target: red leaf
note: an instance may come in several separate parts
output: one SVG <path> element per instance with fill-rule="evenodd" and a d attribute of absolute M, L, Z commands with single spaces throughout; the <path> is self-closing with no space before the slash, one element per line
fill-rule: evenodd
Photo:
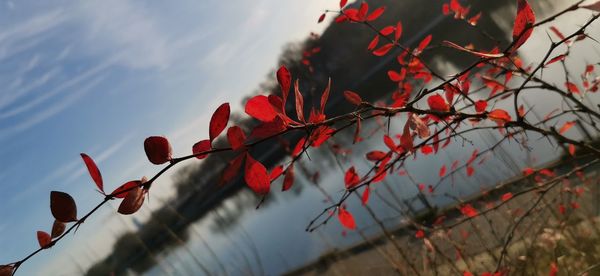
<path fill-rule="evenodd" d="M 415 234 L 415 237 L 419 239 L 421 239 L 425 237 L 425 232 L 423 230 L 419 229 Z"/>
<path fill-rule="evenodd" d="M 393 45 L 392 43 L 387 43 L 389 44 L 386 44 L 377 49 L 378 50 L 373 51 L 373 54 L 376 56 L 383 56 L 385 55 L 392 49 Z"/>
<path fill-rule="evenodd" d="M 379 35 L 376 35 L 369 44 L 367 48 L 368 51 L 372 51 L 377 46 L 379 42 Z"/>
<path fill-rule="evenodd" d="M 209 135 L 211 143 L 216 137 L 220 135 L 225 128 L 228 122 L 230 115 L 230 108 L 229 103 L 224 103 L 216 109 L 211 118 L 209 126 Z"/>
<path fill-rule="evenodd" d="M 313 141 L 312 142 L 311 146 L 315 147 L 319 147 L 320 146 L 330 138 L 335 133 L 335 129 L 329 127 L 324 125 L 322 125 L 315 129 L 310 137 L 309 141 Z"/>
<path fill-rule="evenodd" d="M 535 15 L 529 3 L 525 0 L 517 0 L 518 7 L 517 8 L 517 13 L 513 29 L 513 42 L 512 51 L 516 50 L 527 41 L 531 34 L 536 20 Z"/>
<path fill-rule="evenodd" d="M 331 78 L 329 78 L 328 83 L 323 93 L 322 93 L 320 105 L 320 113 L 323 114 L 324 114 L 325 108 L 325 106 L 328 100 L 331 86 Z"/>
<path fill-rule="evenodd" d="M 429 130 L 429 127 L 427 123 L 417 115 L 413 113 L 409 115 L 409 120 L 408 120 L 411 129 L 416 130 L 420 138 L 424 139 L 429 137 L 431 134 Z"/>
<path fill-rule="evenodd" d="M 91 177 L 100 191 L 104 194 L 103 185 L 103 180 L 100 172 L 97 166 L 91 157 L 90 157 L 84 153 L 81 153 L 81 156 L 86 166 Z"/>
<path fill-rule="evenodd" d="M 458 166 L 460 161 L 458 160 L 454 160 L 456 161 L 453 161 L 451 166 L 451 170 L 456 170 Z"/>
<path fill-rule="evenodd" d="M 0 276 L 12 276 L 14 271 L 14 266 L 12 265 L 0 265 Z"/>
<path fill-rule="evenodd" d="M 288 167 L 285 174 L 283 183 L 282 187 L 282 191 L 286 191 L 290 189 L 293 185 L 294 181 L 294 169 L 293 164 Z"/>
<path fill-rule="evenodd" d="M 366 205 L 368 202 L 370 194 L 370 189 L 368 185 L 364 190 L 362 195 L 361 197 L 362 205 Z"/>
<path fill-rule="evenodd" d="M 233 126 L 228 129 L 227 134 L 228 141 L 231 146 L 233 150 L 237 150 L 243 147 L 244 147 L 244 143 L 246 139 L 245 133 L 244 132 L 240 127 L 236 126 Z"/>
<path fill-rule="evenodd" d="M 440 168 L 439 173 L 439 177 L 444 177 L 446 173 L 447 170 L 446 165 L 444 165 Z"/>
<path fill-rule="evenodd" d="M 193 145 L 192 150 L 193 154 L 196 155 L 196 158 L 201 159 L 202 159 L 206 158 L 208 154 L 204 154 L 198 155 L 199 154 L 208 151 L 212 149 L 211 142 L 210 140 L 201 140 Z"/>
<path fill-rule="evenodd" d="M 445 96 L 448 103 L 452 103 L 455 95 L 457 95 L 461 94 L 461 92 L 458 87 L 455 86 L 450 84 L 445 84 L 447 85 L 444 85 Z"/>
<path fill-rule="evenodd" d="M 283 166 L 281 165 L 279 165 L 272 169 L 269 176 L 271 182 L 277 179 L 283 172 Z"/>
<path fill-rule="evenodd" d="M 461 11 L 462 13 L 463 8 L 460 4 L 458 0 L 451 0 L 450 3 L 450 9 L 459 15 L 460 15 Z"/>
<path fill-rule="evenodd" d="M 384 143 L 391 151 L 396 152 L 397 150 L 397 146 L 394 141 L 390 136 L 386 135 L 384 135 L 383 138 Z"/>
<path fill-rule="evenodd" d="M 486 76 L 482 76 L 482 78 L 481 78 L 485 85 L 492 90 L 490 96 L 494 95 L 497 91 L 503 90 L 507 89 L 505 85 L 490 77 Z"/>
<path fill-rule="evenodd" d="M 503 125 L 508 122 L 511 121 L 511 117 L 508 113 L 508 112 L 502 109 L 494 109 L 488 113 L 488 118 L 496 122 L 497 124 L 502 125 Z"/>
<path fill-rule="evenodd" d="M 565 37 L 560 30 L 558 30 L 555 26 L 551 26 L 550 29 L 554 34 L 562 40 L 566 39 L 565 38 Z"/>
<path fill-rule="evenodd" d="M 580 91 L 578 87 L 574 83 L 570 82 L 566 82 L 565 85 L 569 91 L 569 92 L 577 94 L 580 94 Z"/>
<path fill-rule="evenodd" d="M 41 248 L 46 248 L 50 245 L 51 241 L 51 238 L 49 234 L 43 231 L 37 231 L 37 239 Z"/>
<path fill-rule="evenodd" d="M 468 18 L 468 22 L 472 25 L 475 26 L 477 25 L 479 20 L 480 20 L 482 14 L 480 11 L 479 13 L 469 19 Z"/>
<path fill-rule="evenodd" d="M 260 121 L 265 122 L 271 122 L 277 117 L 277 113 L 273 107 L 270 103 L 267 96 L 262 95 L 258 95 L 248 100 L 245 107 L 245 112 L 250 116 Z M 285 100 L 285 94 L 284 96 L 284 102 Z"/>
<path fill-rule="evenodd" d="M 347 8 L 343 13 L 343 15 L 347 16 L 348 20 L 355 21 L 360 21 L 360 19 L 358 16 L 358 9 L 354 8 Z"/>
<path fill-rule="evenodd" d="M 362 103 L 362 99 L 361 98 L 357 93 L 350 91 L 344 91 L 344 96 L 347 101 L 355 105 L 359 105 Z"/>
<path fill-rule="evenodd" d="M 172 159 L 172 150 L 171 146 L 169 142 L 166 137 L 160 136 L 152 136 L 145 139 L 144 144 L 144 148 L 147 156 L 150 162 L 156 165 L 159 165 L 167 162 Z"/>
<path fill-rule="evenodd" d="M 390 70 L 387 72 L 388 76 L 392 82 L 400 82 L 404 80 L 406 74 L 406 70 L 403 68 L 400 73 L 396 72 L 397 71 Z"/>
<path fill-rule="evenodd" d="M 479 100 L 474 104 L 475 106 L 476 112 L 479 113 L 485 112 L 486 109 L 488 104 L 487 101 L 483 100 Z"/>
<path fill-rule="evenodd" d="M 419 44 L 417 48 L 413 51 L 413 55 L 417 56 L 421 54 L 425 48 L 429 45 L 432 39 L 432 35 L 431 34 L 427 36 L 419 43 Z"/>
<path fill-rule="evenodd" d="M 576 149 L 574 145 L 573 144 L 569 144 L 568 147 L 569 154 L 572 156 L 575 156 Z"/>
<path fill-rule="evenodd" d="M 550 267 L 550 269 L 549 276 L 556 276 L 558 274 L 559 270 L 557 264 L 555 262 L 551 262 Z"/>
<path fill-rule="evenodd" d="M 595 69 L 593 64 L 590 64 L 586 65 L 585 73 L 588 74 L 592 73 L 594 70 Z"/>
<path fill-rule="evenodd" d="M 513 196 L 514 195 L 510 192 L 508 192 L 506 193 L 501 196 L 501 200 L 505 202 L 506 201 L 510 200 Z"/>
<path fill-rule="evenodd" d="M 250 135 L 250 137 L 261 138 L 263 138 L 278 134 L 279 133 L 286 130 L 286 124 L 278 117 L 277 117 L 271 122 L 265 122 L 255 127 L 252 131 Z"/>
<path fill-rule="evenodd" d="M 346 5 L 348 0 L 340 0 L 339 6 L 341 7 L 339 8 L 342 8 Z"/>
<path fill-rule="evenodd" d="M 306 137 L 302 137 L 296 144 L 292 152 L 292 158 L 294 158 L 298 156 L 304 149 L 306 142 Z"/>
<path fill-rule="evenodd" d="M 58 237 L 64 233 L 66 227 L 65 223 L 55 220 L 51 231 L 51 238 L 55 238 Z"/>
<path fill-rule="evenodd" d="M 566 55 L 564 54 L 560 54 L 562 55 L 559 55 L 553 58 L 544 65 L 545 66 L 547 66 L 558 61 L 561 61 L 565 59 L 566 57 Z"/>
<path fill-rule="evenodd" d="M 443 44 L 452 48 L 472 54 L 483 58 L 497 58 L 505 56 L 503 55 L 505 54 L 499 53 L 488 53 L 475 51 L 461 46 L 449 41 L 443 40 Z"/>
<path fill-rule="evenodd" d="M 460 209 L 461 213 L 466 216 L 470 218 L 474 217 L 478 215 L 478 211 L 469 204 L 464 204 Z"/>
<path fill-rule="evenodd" d="M 360 178 L 356 172 L 355 167 L 353 166 L 346 171 L 344 179 L 346 189 L 350 189 L 360 183 Z"/>
<path fill-rule="evenodd" d="M 77 220 L 77 210 L 75 202 L 73 198 L 69 194 L 62 192 L 52 191 L 50 197 L 50 206 L 51 212 L 55 219 L 62 222 L 69 222 Z"/>
<path fill-rule="evenodd" d="M 228 165 L 224 170 L 221 179 L 221 184 L 227 183 L 233 179 L 238 173 L 244 160 L 245 154 L 241 154 L 232 160 L 231 160 Z"/>
<path fill-rule="evenodd" d="M 345 209 L 341 207 L 339 208 L 338 209 L 338 218 L 341 224 L 346 228 L 350 230 L 355 230 L 356 226 L 354 219 L 350 212 L 349 212 Z"/>
<path fill-rule="evenodd" d="M 269 102 L 272 106 L 276 113 L 279 114 L 283 113 L 283 101 L 280 96 L 274 95 L 270 95 L 267 97 Z"/>
<path fill-rule="evenodd" d="M 130 181 L 123 184 L 112 192 L 111 195 L 117 198 L 125 198 L 128 192 L 129 191 L 135 187 L 140 186 L 141 186 L 141 181 L 137 180 L 135 181 Z"/>
<path fill-rule="evenodd" d="M 478 156 L 479 152 L 478 149 L 474 149 L 474 150 L 471 155 L 471 156 L 467 162 L 467 164 L 471 164 L 474 160 L 475 161 Z"/>
<path fill-rule="evenodd" d="M 428 155 L 434 152 L 433 147 L 432 147 L 428 145 L 425 145 L 421 147 L 421 151 L 424 155 Z"/>
<path fill-rule="evenodd" d="M 281 66 L 277 71 L 276 75 L 282 94 L 281 100 L 278 106 L 274 111 L 276 113 L 282 113 L 286 120 L 292 120 L 287 117 L 286 112 L 286 104 L 288 97 L 291 84 L 291 74 L 285 66 Z M 336 18 L 336 22 L 337 21 L 340 17 Z M 267 109 L 267 113 L 272 111 L 268 110 Z M 269 96 L 269 100 L 273 97 Z M 270 114 L 266 116 L 271 116 Z"/>
<path fill-rule="evenodd" d="M 560 128 L 559 133 L 562 134 L 566 133 L 569 130 L 577 123 L 574 121 L 570 121 L 568 122 L 567 122 Z"/>
<path fill-rule="evenodd" d="M 566 208 L 563 204 L 559 204 L 559 212 L 564 215 L 566 212 Z"/>
<path fill-rule="evenodd" d="M 356 17 L 357 17 L 358 20 L 356 21 L 361 21 L 365 20 L 365 18 L 368 12 L 369 6 L 368 8 L 368 3 L 364 2 L 362 2 L 359 8 L 359 10 Z"/>
<path fill-rule="evenodd" d="M 287 98 L 291 85 L 291 75 L 289 71 L 285 66 L 281 66 L 276 73 L 277 80 L 280 86 L 281 91 L 283 98 L 282 96 L 284 103 L 287 99 Z"/>
<path fill-rule="evenodd" d="M 523 172 L 524 176 L 528 176 L 534 173 L 535 171 L 534 169 L 530 168 L 526 168 L 522 170 L 524 171 Z"/>
<path fill-rule="evenodd" d="M 385 10 L 385 6 L 383 6 L 376 9 L 367 16 L 366 21 L 373 21 L 380 17 L 383 13 Z"/>
<path fill-rule="evenodd" d="M 469 177 L 473 175 L 475 170 L 474 169 L 473 167 L 469 165 L 469 166 L 466 167 L 467 176 L 469 176 Z"/>
<path fill-rule="evenodd" d="M 129 191 L 121 203 L 117 211 L 121 214 L 127 215 L 132 214 L 138 211 L 142 205 L 144 201 L 144 197 L 145 191 L 140 187 L 136 187 Z"/>
<path fill-rule="evenodd" d="M 400 39 L 402 32 L 403 28 L 402 27 L 402 23 L 399 21 L 397 24 L 397 25 L 395 29 L 395 38 L 394 36 L 395 41 L 398 41 Z"/>
<path fill-rule="evenodd" d="M 443 15 L 448 15 L 450 12 L 450 8 L 448 4 L 446 3 L 445 2 L 442 6 L 442 11 Z"/>
<path fill-rule="evenodd" d="M 525 111 L 525 107 L 522 105 L 520 105 L 518 109 L 518 112 L 519 116 L 524 117 L 526 113 Z"/>
<path fill-rule="evenodd" d="M 371 181 L 373 182 L 371 183 L 375 183 L 383 181 L 387 175 L 387 171 L 385 167 L 385 164 L 382 164 L 378 166 L 374 176 Z M 386 162 L 388 161 L 383 160 Z"/>
<path fill-rule="evenodd" d="M 385 36 L 386 36 L 394 32 L 395 31 L 395 27 L 393 26 L 387 26 L 382 29 L 381 28 L 380 35 Z"/>
<path fill-rule="evenodd" d="M 450 142 L 453 140 L 449 138 L 451 137 L 446 137 L 446 139 L 443 145 L 442 144 L 442 149 L 446 148 L 450 143 Z"/>
<path fill-rule="evenodd" d="M 268 193 L 270 189 L 270 181 L 269 176 L 266 169 L 263 164 L 253 158 L 250 154 L 246 153 L 246 158 L 245 171 L 244 178 L 248 186 L 257 194 L 264 195 Z"/>
<path fill-rule="evenodd" d="M 318 23 L 320 23 L 325 19 L 326 15 L 326 13 L 322 13 L 324 14 L 321 14 L 318 20 Z"/>
<path fill-rule="evenodd" d="M 304 111 L 304 102 L 303 97 L 299 89 L 299 84 L 298 80 L 296 80 L 294 85 L 295 99 L 295 103 L 296 111 L 298 119 L 302 122 L 305 122 Z"/>
<path fill-rule="evenodd" d="M 407 122 L 404 127 L 403 132 L 400 138 L 400 144 L 405 151 L 413 151 L 414 144 L 413 143 L 413 137 L 412 137 L 409 125 L 411 125 Z"/>
<path fill-rule="evenodd" d="M 438 94 L 436 94 L 428 97 L 427 101 L 429 106 L 431 110 L 441 112 L 447 112 L 450 110 L 450 106 L 442 96 Z"/>
<path fill-rule="evenodd" d="M 366 158 L 370 161 L 377 162 L 375 161 L 379 161 L 386 157 L 388 155 L 384 152 L 375 150 L 377 151 L 372 151 L 366 154 Z"/>

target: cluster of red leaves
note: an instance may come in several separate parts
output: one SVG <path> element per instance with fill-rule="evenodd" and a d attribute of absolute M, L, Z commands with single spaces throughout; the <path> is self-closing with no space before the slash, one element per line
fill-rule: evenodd
<path fill-rule="evenodd" d="M 356 22 L 368 22 L 373 21 L 380 17 L 385 11 L 385 7 L 379 7 L 374 10 L 369 14 L 369 6 L 367 2 L 362 2 L 359 8 L 348 8 L 344 9 L 346 5 L 347 1 L 340 1 L 340 8 L 343 9 L 341 14 L 334 20 L 339 23 L 347 21 Z M 319 23 L 325 18 L 322 14 L 319 18 Z"/>
<path fill-rule="evenodd" d="M 232 151 L 238 154 L 227 165 L 222 175 L 221 182 L 226 183 L 232 180 L 243 170 L 243 180 L 251 190 L 260 195 L 268 195 L 271 183 L 283 175 L 282 192 L 290 189 L 294 182 L 294 162 L 309 147 L 319 147 L 335 133 L 336 129 L 323 123 L 298 141 L 290 153 L 292 160 L 287 166 L 279 165 L 269 170 L 249 152 L 250 146 L 265 139 L 281 135 L 291 129 L 320 124 L 327 120 L 325 106 L 329 97 L 331 86 L 331 79 L 322 94 L 319 106 L 310 108 L 310 113 L 305 114 L 304 97 L 297 78 L 293 83 L 294 115 L 287 114 L 287 103 L 292 85 L 292 75 L 283 65 L 276 73 L 281 95 L 257 95 L 248 100 L 245 106 L 245 113 L 260 122 L 248 134 L 239 126 L 230 126 L 227 130 L 226 137 Z M 372 183 L 381 182 L 394 171 L 393 163 L 389 166 L 391 160 L 416 153 L 415 139 L 429 139 L 433 135 L 429 127 L 441 121 L 452 123 L 454 104 L 460 96 L 467 98 L 473 77 L 467 72 L 444 84 L 442 93 L 427 93 L 428 114 L 420 115 L 409 113 L 402 132 L 394 136 L 384 135 L 382 140 L 388 150 L 374 150 L 366 153 L 366 159 L 374 163 L 374 169 L 362 177 L 353 165 L 345 172 L 344 185 L 347 191 L 353 192 L 364 185 L 361 201 L 364 206 L 368 203 Z M 398 89 L 392 93 L 390 108 L 405 107 L 413 91 L 413 84 L 417 82 L 428 83 L 432 80 L 432 73 L 420 58 L 432 41 L 432 35 L 426 35 L 412 50 L 400 45 L 403 29 L 402 22 L 380 28 L 366 49 L 376 56 L 386 56 L 394 47 L 401 50 L 396 58 L 400 66 L 399 70 L 390 70 L 386 73 L 391 81 L 398 84 Z M 513 42 L 507 51 L 501 52 L 497 47 L 487 51 L 476 50 L 473 45 L 462 46 L 449 41 L 442 41 L 443 45 L 476 56 L 483 61 L 476 66 L 481 69 L 487 61 L 496 65 L 475 76 L 490 92 L 488 99 L 506 90 L 513 71 L 500 69 L 514 66 L 521 69 L 523 64 L 515 53 L 530 37 L 536 22 L 535 14 L 527 0 L 517 0 L 517 10 L 512 33 Z M 110 193 L 106 195 L 101 173 L 93 159 L 83 152 L 81 156 L 93 181 L 105 200 L 122 199 L 118 209 L 121 214 L 133 214 L 140 209 L 154 179 L 133 180 L 123 184 Z M 50 210 L 55 220 L 50 233 L 37 230 L 37 239 L 41 248 L 50 248 L 65 232 L 67 223 L 81 224 L 86 217 L 78 218 L 75 200 L 68 193 L 52 191 L 50 195 Z M 202 160 L 215 151 L 212 144 L 227 128 L 231 111 L 228 103 L 224 103 L 215 110 L 209 124 L 209 137 L 199 141 L 192 146 L 192 156 Z M 144 142 L 144 150 L 151 164 L 160 165 L 167 163 L 171 166 L 186 158 L 173 158 L 171 145 L 168 139 L 162 136 L 150 136 Z M 382 16 L 387 8 L 379 7 L 372 10 L 366 2 L 362 2 L 358 8 L 347 8 L 347 0 L 341 0 L 339 4 L 341 11 L 335 22 L 340 23 L 345 22 L 369 24 Z M 563 84 L 569 93 L 578 95 L 599 90 L 600 78 L 595 73 L 595 66 L 589 64 L 581 75 L 581 87 L 573 81 L 568 81 Z M 511 115 L 505 110 L 496 108 L 488 111 L 488 100 L 471 101 L 478 118 L 471 119 L 474 123 L 484 116 L 502 126 L 512 121 Z M 442 4 L 442 13 L 476 26 L 482 16 L 481 12 L 469 17 L 470 7 L 464 6 L 457 0 Z M 345 229 L 356 230 L 356 221 L 341 201 L 336 206 L 338 220 Z M 536 182 L 541 183 L 556 176 L 554 171 L 547 169 L 535 170 L 527 167 L 523 172 L 525 176 L 533 175 Z M 431 143 L 419 145 L 422 154 L 426 155 L 438 153 L 440 139 L 436 130 Z M 370 106 L 357 92 L 346 91 L 342 94 L 348 102 L 357 107 Z M 466 203 L 459 206 L 460 212 L 469 219 L 481 214 L 470 204 Z M 480 154 L 475 149 L 465 165 L 467 175 L 472 176 L 475 170 L 473 164 Z M 454 160 L 449 174 L 445 164 L 439 169 L 439 178 L 445 177 L 457 170 L 460 161 Z M 303 53 L 302 63 L 310 67 L 310 56 L 320 52 L 319 46 Z M 557 62 L 564 62 L 567 57 L 567 53 L 555 56 L 542 65 L 546 67 Z M 361 142 L 361 118 L 357 115 L 354 143 Z M 14 264 L 0 266 L 0 276 L 11 275 L 15 269 Z M 575 125 L 575 121 L 567 121 L 561 126 L 558 133 L 565 134 Z M 424 230 L 418 229 L 414 237 L 424 240 L 427 247 L 432 248 Z M 563 42 L 567 39 L 554 25 L 550 31 Z M 581 7 L 600 12 L 600 2 Z M 500 200 L 505 203 L 513 198 L 513 194 L 508 192 L 501 195 Z M 583 40 L 587 35 L 581 34 L 571 41 L 566 41 L 569 48 L 575 41 Z M 556 264 L 552 262 L 549 275 L 555 275 L 558 271 Z M 568 144 L 568 153 L 575 155 L 575 145 Z M 578 197 L 583 191 L 579 189 L 568 189 Z M 561 203 L 558 210 L 563 215 L 566 211 L 566 206 Z M 569 203 L 573 209 L 579 208 L 578 202 Z M 320 24 L 326 17 L 325 13 L 317 19 Z M 425 183 L 418 185 L 420 191 L 425 190 Z M 442 148 L 451 143 L 448 136 Z M 522 105 L 518 112 L 520 116 L 524 116 Z M 429 184 L 429 192 L 433 193 L 434 187 Z M 503 75 L 504 81 L 497 80 Z M 469 271 L 463 275 L 472 275 Z"/>
<path fill-rule="evenodd" d="M 307 120 L 304 111 L 304 99 L 297 79 L 294 83 L 294 91 L 296 120 L 289 116 L 287 112 L 287 103 L 292 82 L 291 74 L 286 67 L 281 66 L 276 74 L 282 96 L 274 95 L 258 95 L 253 97 L 246 102 L 245 111 L 248 115 L 261 122 L 251 132 L 248 138 L 241 135 L 228 135 L 231 144 L 234 149 L 239 148 L 240 143 L 241 139 L 262 139 L 280 134 L 292 127 L 323 122 L 326 118 L 325 107 L 329 97 L 331 82 L 330 80 L 322 94 L 320 104 L 317 108 L 312 107 Z M 258 194 L 266 195 L 269 191 L 270 183 L 285 172 L 284 182 L 282 187 L 283 191 L 288 190 L 293 184 L 294 173 L 293 162 L 284 169 L 282 165 L 276 167 L 271 173 L 271 178 L 267 177 L 267 170 L 261 163 L 253 158 L 247 152 L 233 160 L 225 170 L 223 179 L 225 182 L 231 180 L 236 174 L 244 159 L 246 160 L 244 178 L 249 187 Z M 310 135 L 299 140 L 291 153 L 292 158 L 296 158 L 308 147 L 318 147 L 331 137 L 336 129 L 326 126 L 319 126 Z M 350 96 L 360 104 L 361 98 L 355 94 Z M 237 129 L 235 133 L 242 133 Z M 346 95 L 354 92 L 347 92 Z"/>

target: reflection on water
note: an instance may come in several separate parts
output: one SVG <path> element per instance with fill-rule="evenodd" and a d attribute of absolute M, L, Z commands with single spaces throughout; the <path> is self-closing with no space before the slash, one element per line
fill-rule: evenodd
<path fill-rule="evenodd" d="M 119 238 L 112 255 L 100 261 L 88 273 L 93 274 L 136 272 L 151 275 L 195 275 L 200 274 L 239 275 L 277 275 L 301 266 L 316 259 L 325 252 L 345 247 L 363 241 L 356 233 L 345 233 L 337 223 L 331 223 L 312 233 L 304 232 L 308 222 L 333 200 L 337 199 L 343 192 L 343 173 L 351 164 L 364 173 L 370 164 L 362 157 L 369 150 L 383 148 L 379 132 L 361 144 L 352 146 L 352 129 L 333 138 L 330 144 L 318 150 L 309 150 L 310 159 L 305 157 L 296 167 L 296 179 L 293 189 L 284 193 L 279 192 L 281 179 L 273 185 L 272 192 L 259 209 L 255 208 L 260 199 L 248 190 L 241 181 L 223 186 L 217 185 L 224 164 L 233 156 L 229 153 L 211 156 L 199 167 L 188 167 L 181 171 L 177 179 L 179 196 L 177 201 L 165 203 L 165 207 L 155 212 L 150 220 L 139 225 L 139 231 Z M 369 206 L 386 225 L 392 227 L 401 224 L 403 217 L 448 204 L 521 173 L 519 168 L 550 161 L 559 154 L 548 149 L 548 141 L 531 137 L 533 152 L 527 151 L 515 143 L 504 144 L 492 153 L 483 157 L 485 164 L 476 166 L 475 176 L 467 177 L 463 172 L 445 180 L 431 193 L 420 194 L 418 187 L 421 183 L 426 186 L 437 184 L 439 168 L 445 164 L 448 168 L 456 160 L 464 162 L 475 148 L 485 149 L 496 143 L 501 137 L 496 131 L 467 134 L 464 141 L 456 141 L 436 155 L 422 156 L 406 164 L 406 175 L 390 175 L 384 182 L 374 185 Z M 317 98 L 329 75 L 335 81 L 328 110 L 329 115 L 344 112 L 348 107 L 339 96 L 344 89 L 359 91 L 367 100 L 375 100 L 394 88 L 384 72 L 394 67 L 395 55 L 389 55 L 388 61 L 372 57 L 364 49 L 374 34 L 357 25 L 343 24 L 329 27 L 319 40 L 310 39 L 300 44 L 289 44 L 281 59 L 301 81 L 305 90 Z M 471 10 L 485 12 L 479 26 L 486 31 L 484 35 L 449 17 L 442 16 L 439 0 L 424 6 L 422 1 L 387 1 L 368 1 L 373 6 L 386 5 L 388 9 L 381 25 L 392 24 L 400 17 L 405 27 L 404 44 L 414 45 L 430 32 L 438 42 L 445 38 L 461 44 L 472 42 L 479 48 L 486 49 L 494 45 L 486 39 L 486 34 L 498 38 L 501 45 L 507 45 L 514 16 L 514 1 L 475 1 Z M 442 75 L 449 74 L 474 61 L 474 57 L 441 47 L 428 62 Z M 359 226 L 367 236 L 378 235 L 379 230 L 358 199 L 351 197 L 348 203 Z M 526 62 L 533 62 L 549 44 L 547 38 L 541 30 L 522 49 Z M 257 147 L 252 154 L 271 166 L 279 164 L 284 153 L 280 146 L 270 144 Z M 555 0 L 532 3 L 539 19 L 568 5 L 566 1 Z M 525 99 L 529 106 L 536 106 L 540 115 L 552 110 L 549 103 L 558 100 L 551 97 L 530 97 Z M 303 48 L 321 47 L 321 52 L 310 59 L 315 73 L 310 73 L 298 60 Z M 575 13 L 557 22 L 557 26 L 576 26 L 584 20 Z M 381 122 L 371 121 L 363 125 L 363 137 L 380 128 Z M 352 154 L 335 153 L 333 143 L 352 149 Z M 274 80 L 270 79 L 261 87 L 261 91 L 276 91 Z M 399 132 L 403 122 L 399 118 L 390 125 L 392 133 Z M 585 64 L 582 58 L 574 67 L 583 68 Z M 562 73 L 549 70 L 543 74 L 558 75 Z M 584 48 L 573 58 L 587 53 Z M 298 138 L 290 137 L 292 143 Z"/>

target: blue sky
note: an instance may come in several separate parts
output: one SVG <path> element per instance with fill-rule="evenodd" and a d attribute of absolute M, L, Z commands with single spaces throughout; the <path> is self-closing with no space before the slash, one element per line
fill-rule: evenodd
<path fill-rule="evenodd" d="M 0 194 L 5 195 L 0 206 L 0 264 L 16 261 L 39 247 L 34 233 L 38 230 L 49 231 L 53 221 L 49 208 L 49 194 L 52 189 L 68 192 L 76 199 L 80 214 L 85 213 L 101 200 L 79 156 L 82 151 L 96 159 L 104 177 L 106 190 L 111 190 L 124 182 L 157 172 L 161 167 L 152 165 L 146 160 L 142 144 L 145 137 L 152 135 L 167 135 L 173 144 L 175 155 L 189 154 L 192 143 L 206 138 L 209 118 L 218 105 L 228 100 L 235 112 L 241 110 L 241 99 L 258 88 L 258 84 L 276 67 L 277 58 L 286 42 L 303 40 L 311 31 L 320 32 L 325 25 L 315 23 L 322 10 L 337 8 L 338 0 L 279 1 L 275 0 L 237 1 L 202 0 L 158 1 L 95 0 L 85 1 L 0 1 L 0 169 Z M 115 203 L 102 210 L 57 246 L 36 256 L 23 266 L 20 275 L 77 275 L 79 266 L 86 268 L 91 262 L 109 253 L 115 235 L 133 228 L 131 217 L 116 216 Z M 521 50 L 529 56 L 538 57 L 540 47 L 547 47 L 546 30 L 540 30 Z M 171 175 L 166 175 L 153 187 L 152 198 L 167 198 L 172 194 Z M 575 28 L 589 13 L 556 21 L 565 33 Z M 133 217 L 143 221 L 151 210 L 159 206 L 159 200 L 151 200 Z M 590 51 L 577 51 L 572 55 L 583 61 Z"/>
<path fill-rule="evenodd" d="M 221 102 L 229 101 L 234 110 L 241 110 L 241 98 L 254 90 L 276 64 L 278 56 L 285 42 L 302 40 L 311 31 L 320 32 L 323 27 L 315 22 L 323 9 L 336 7 L 338 1 L 281 1 L 273 0 L 251 1 L 177 1 L 176 5 L 169 1 L 139 1 L 100 0 L 96 1 L 0 1 L 0 156 L 0 191 L 4 197 L 0 202 L 0 263 L 14 262 L 37 248 L 36 230 L 49 231 L 53 220 L 49 210 L 49 191 L 60 190 L 72 194 L 78 203 L 79 213 L 84 213 L 100 200 L 79 156 L 80 151 L 87 153 L 96 160 L 104 176 L 106 189 L 110 190 L 126 181 L 155 173 L 160 168 L 147 163 L 142 146 L 143 138 L 152 135 L 166 135 L 171 139 L 176 155 L 188 154 L 194 141 L 207 138 L 208 117 Z M 85 267 L 87 259 L 103 256 L 109 251 L 113 234 L 127 229 L 128 218 L 125 223 L 115 218 L 111 207 L 104 209 L 82 227 L 74 237 L 69 237 L 60 245 L 37 256 L 22 267 L 21 275 L 40 274 L 77 274 L 71 258 L 82 255 L 90 257 L 77 260 Z M 170 196 L 170 180 L 169 176 L 162 178 L 153 196 L 166 197 Z M 147 208 L 157 207 L 152 201 Z"/>

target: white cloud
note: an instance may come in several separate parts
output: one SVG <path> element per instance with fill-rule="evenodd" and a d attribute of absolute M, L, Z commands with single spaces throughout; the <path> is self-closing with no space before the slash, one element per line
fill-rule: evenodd
<path fill-rule="evenodd" d="M 11 105 L 17 100 L 29 94 L 33 90 L 46 84 L 50 80 L 55 77 L 61 72 L 60 68 L 56 67 L 46 72 L 40 76 L 36 78 L 29 78 L 23 86 L 24 79 L 28 78 L 21 73 L 17 73 L 18 77 L 15 78 L 9 89 L 6 90 L 0 99 L 0 110 Z"/>
<path fill-rule="evenodd" d="M 35 107 L 47 101 L 57 95 L 66 91 L 71 91 L 67 88 L 71 88 L 87 80 L 92 77 L 96 76 L 109 66 L 113 64 L 115 60 L 108 60 L 87 70 L 80 74 L 75 76 L 69 80 L 64 82 L 58 86 L 23 104 L 0 114 L 0 119 L 2 119 L 14 116 L 30 110 Z"/>
<path fill-rule="evenodd" d="M 167 37 L 153 20 L 153 16 L 147 12 L 141 2 L 114 0 L 82 2 L 78 10 L 77 20 L 84 24 L 86 28 L 85 39 L 90 50 L 101 54 L 114 55 L 120 65 L 138 69 L 143 68 L 164 68 L 170 65 L 170 54 L 167 48 Z"/>
<path fill-rule="evenodd" d="M 4 26 L 0 31 L 0 60 L 10 57 L 15 54 L 36 46 L 43 40 L 39 39 L 34 39 L 46 33 L 68 20 L 66 15 L 61 9 L 56 9 L 35 16 L 26 20 L 8 26 Z"/>
<path fill-rule="evenodd" d="M 93 87 L 101 81 L 103 77 L 99 77 L 89 82 L 84 86 L 79 89 L 75 92 L 63 98 L 62 100 L 55 104 L 50 106 L 49 107 L 30 116 L 26 119 L 10 127 L 4 128 L 0 135 L 0 139 L 22 132 L 57 114 L 75 102 L 87 93 Z"/>

